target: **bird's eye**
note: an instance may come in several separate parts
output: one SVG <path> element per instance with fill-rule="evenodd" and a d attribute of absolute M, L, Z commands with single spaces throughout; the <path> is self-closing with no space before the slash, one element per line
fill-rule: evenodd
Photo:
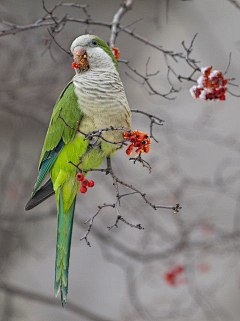
<path fill-rule="evenodd" d="M 95 47 L 99 44 L 98 43 L 97 41 L 93 39 L 92 41 L 91 39 L 91 46 Z"/>

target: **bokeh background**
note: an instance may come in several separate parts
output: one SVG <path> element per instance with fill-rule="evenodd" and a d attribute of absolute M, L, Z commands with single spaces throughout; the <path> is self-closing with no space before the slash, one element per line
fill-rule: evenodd
<path fill-rule="evenodd" d="M 64 310 L 61 306 L 60 299 L 55 299 L 53 291 L 56 232 L 56 207 L 54 196 L 30 212 L 24 212 L 24 207 L 30 196 L 37 174 L 37 167 L 41 149 L 54 104 L 60 92 L 72 77 L 71 58 L 51 40 L 48 30 L 44 27 L 0 37 L 1 58 L 0 63 L 1 88 L 0 93 L 0 190 L 0 317 L 1 321 L 84 320 L 176 320 L 180 321 L 225 320 L 239 321 L 240 311 L 240 219 L 240 142 L 239 109 L 240 99 L 227 94 L 227 100 L 223 102 L 206 102 L 193 99 L 188 92 L 193 83 L 186 81 L 180 82 L 171 74 L 171 82 L 181 91 L 171 95 L 175 100 L 168 100 L 157 95 L 149 95 L 138 78 L 124 63 L 120 63 L 120 73 L 131 108 L 145 111 L 165 120 L 164 126 L 154 126 L 154 133 L 159 143 L 152 142 L 151 153 L 144 157 L 152 166 L 151 174 L 139 164 L 132 164 L 122 150 L 113 157 L 113 167 L 118 177 L 136 186 L 147 195 L 154 204 L 173 205 L 179 202 L 183 209 L 175 216 L 172 211 L 163 209 L 155 211 L 136 195 L 123 199 L 121 205 L 121 215 L 133 224 L 141 223 L 145 228 L 142 232 L 120 222 L 119 227 L 108 231 L 107 226 L 114 224 L 117 213 L 112 209 L 103 210 L 96 219 L 89 237 L 91 248 L 79 240 L 88 229 L 84 222 L 97 211 L 97 206 L 114 201 L 114 191 L 111 178 L 100 173 L 90 174 L 96 183 L 95 187 L 85 195 L 78 195 L 73 234 L 70 268 L 68 304 Z M 194 35 L 198 34 L 193 46 L 192 57 L 201 62 L 200 66 L 213 65 L 214 69 L 225 70 L 228 64 L 230 51 L 233 55 L 227 77 L 236 79 L 234 84 L 240 84 L 239 52 L 240 44 L 239 21 L 240 17 L 239 2 L 227 0 L 194 0 L 190 1 L 170 0 L 138 0 L 120 22 L 125 26 L 141 18 L 131 28 L 154 43 L 176 52 L 183 52 L 182 41 L 189 45 Z M 144 74 L 147 60 L 151 57 L 148 67 L 150 72 L 161 71 L 149 80 L 160 93 L 168 92 L 167 68 L 162 53 L 120 31 L 116 43 L 121 52 L 121 59 L 128 60 L 131 67 Z M 32 23 L 45 14 L 41 0 L 0 0 L 0 31 L 7 27 L 3 20 L 19 25 L 26 25 Z M 78 3 L 89 5 L 88 11 L 93 20 L 110 22 L 120 5 L 120 1 L 101 1 L 92 0 Z M 86 32 L 86 26 L 69 22 L 55 38 L 65 49 L 69 48 L 74 38 Z M 191 71 L 184 60 L 175 61 L 170 59 L 169 63 L 179 75 L 188 76 Z M 149 131 L 149 120 L 142 115 L 133 114 L 133 128 Z M 166 273 L 181 265 L 184 269 L 179 275 L 175 286 L 166 281 Z M 56 14 L 84 18 L 84 12 L 75 8 L 59 8 Z M 110 32 L 108 28 L 90 25 L 88 31 L 109 40 Z M 231 91 L 239 96 L 240 87 L 228 86 Z M 50 9 L 56 2 L 48 0 L 44 3 Z"/>

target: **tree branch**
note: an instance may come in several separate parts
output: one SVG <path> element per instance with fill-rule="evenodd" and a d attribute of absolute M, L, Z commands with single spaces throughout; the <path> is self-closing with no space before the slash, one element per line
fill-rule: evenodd
<path fill-rule="evenodd" d="M 123 0 L 123 1 L 119 9 L 115 14 L 113 17 L 113 19 L 111 25 L 111 31 L 109 43 L 110 48 L 114 47 L 117 35 L 117 31 L 119 23 L 122 18 L 132 7 L 134 0 Z M 123 28 L 122 29 L 123 31 Z"/>

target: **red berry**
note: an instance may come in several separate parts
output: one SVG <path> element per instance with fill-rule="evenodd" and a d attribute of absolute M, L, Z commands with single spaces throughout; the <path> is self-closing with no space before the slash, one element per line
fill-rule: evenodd
<path fill-rule="evenodd" d="M 136 138 L 135 136 L 131 136 L 130 138 L 130 142 L 133 143 L 135 143 L 137 139 L 137 137 L 136 139 L 137 135 L 136 135 Z"/>
<path fill-rule="evenodd" d="M 142 143 L 140 141 L 136 141 L 134 144 L 134 147 L 142 148 Z"/>
<path fill-rule="evenodd" d="M 128 139 L 132 136 L 132 132 L 130 130 L 129 132 L 125 132 L 124 135 L 125 138 Z"/>
<path fill-rule="evenodd" d="M 81 173 L 77 173 L 76 178 L 78 181 L 82 181 L 84 179 L 84 175 Z"/>
<path fill-rule="evenodd" d="M 204 72 L 204 75 L 207 77 L 209 77 L 210 73 L 212 69 L 212 66 L 210 66 L 206 68 Z"/>
<path fill-rule="evenodd" d="M 86 193 L 87 191 L 87 187 L 83 186 L 81 186 L 79 190 L 81 193 Z"/>
<path fill-rule="evenodd" d="M 214 99 L 214 94 L 213 93 L 209 93 L 207 98 L 210 100 Z"/>
<path fill-rule="evenodd" d="M 115 47 L 112 47 L 112 51 L 114 52 L 114 55 L 116 59 L 119 59 L 120 55 L 120 51 L 119 48 Z"/>
<path fill-rule="evenodd" d="M 139 149 L 136 149 L 136 153 L 143 152 L 145 151 L 141 148 L 137 148 Z"/>
<path fill-rule="evenodd" d="M 147 153 L 150 151 L 150 147 L 148 146 L 144 146 L 144 152 Z"/>
<path fill-rule="evenodd" d="M 133 149 L 133 145 L 132 144 L 130 145 L 129 146 L 126 151 L 127 156 L 128 155 L 131 155 Z"/>
<path fill-rule="evenodd" d="M 223 76 L 222 71 L 218 71 L 217 76 L 219 78 L 223 78 Z"/>
<path fill-rule="evenodd" d="M 224 78 L 222 81 L 222 86 L 226 86 L 228 80 Z"/>
<path fill-rule="evenodd" d="M 82 186 L 87 186 L 88 184 L 88 180 L 87 179 L 83 179 L 82 182 Z"/>
<path fill-rule="evenodd" d="M 78 69 L 79 67 L 77 63 L 75 62 L 72 63 L 72 68 L 74 68 Z"/>
<path fill-rule="evenodd" d="M 200 95 L 202 90 L 204 89 L 202 87 L 198 88 L 199 87 L 195 88 L 194 92 L 195 96 L 195 98 L 199 98 Z"/>
<path fill-rule="evenodd" d="M 144 134 L 146 134 L 141 131 L 138 131 L 137 135 L 136 133 L 136 137 L 139 141 L 140 140 L 144 139 Z"/>
<path fill-rule="evenodd" d="M 94 184 L 95 184 L 93 180 L 89 180 L 88 183 L 88 187 L 90 187 L 90 188 L 94 186 Z"/>

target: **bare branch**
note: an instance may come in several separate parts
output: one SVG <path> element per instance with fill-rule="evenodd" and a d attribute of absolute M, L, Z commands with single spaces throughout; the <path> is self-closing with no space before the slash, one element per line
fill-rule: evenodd
<path fill-rule="evenodd" d="M 111 31 L 109 43 L 110 47 L 111 48 L 115 46 L 115 42 L 117 34 L 117 29 L 121 19 L 126 13 L 128 11 L 131 9 L 133 4 L 134 0 L 123 0 L 123 1 L 119 9 L 114 16 L 111 25 Z M 127 28 L 121 28 L 125 30 Z"/>
<path fill-rule="evenodd" d="M 142 74 L 135 69 L 133 68 L 127 63 L 128 68 L 139 77 L 143 80 L 142 81 L 141 83 L 136 80 L 133 78 L 126 72 L 126 75 L 135 81 L 144 86 L 144 88 L 148 91 L 149 95 L 157 95 L 169 100 L 173 100 L 176 98 L 174 97 L 168 97 L 172 94 L 177 92 L 179 91 L 172 87 L 171 87 L 169 91 L 165 94 L 163 94 L 156 90 L 152 85 L 149 80 L 150 75 L 145 74 L 145 75 Z M 156 75 L 156 74 L 157 73 L 153 74 L 150 76 Z M 143 85 L 145 85 L 146 83 L 147 87 Z M 147 73 L 147 68 L 146 71 Z M 148 61 L 147 62 L 148 64 Z"/>
<path fill-rule="evenodd" d="M 83 224 L 85 224 L 89 223 L 88 229 L 84 236 L 80 238 L 80 242 L 81 240 L 85 240 L 87 245 L 90 247 L 91 247 L 91 245 L 89 241 L 88 240 L 88 236 L 90 232 L 93 225 L 94 220 L 96 217 L 100 212 L 103 208 L 110 207 L 114 208 L 115 206 L 115 204 L 103 204 L 102 206 L 98 206 L 98 211 L 89 219 Z"/>
<path fill-rule="evenodd" d="M 89 219 L 85 223 L 89 223 L 88 229 L 84 236 L 79 239 L 81 240 L 85 240 L 87 245 L 91 247 L 88 237 L 89 233 L 90 233 L 95 219 L 103 208 L 110 207 L 115 208 L 117 213 L 117 217 L 116 221 L 113 225 L 108 227 L 109 230 L 114 227 L 118 227 L 117 222 L 121 221 L 130 226 L 130 227 L 134 227 L 140 230 L 144 228 L 139 224 L 135 225 L 125 220 L 119 212 L 118 207 L 121 198 L 124 197 L 135 194 L 140 194 L 144 201 L 151 207 L 155 210 L 160 209 L 169 209 L 174 211 L 174 214 L 177 214 L 182 207 L 178 203 L 174 206 L 170 206 L 156 205 L 151 202 L 147 199 L 146 194 L 141 192 L 134 186 L 124 182 L 117 177 L 113 170 L 110 156 L 107 159 L 107 169 L 90 169 L 82 170 L 79 164 L 75 164 L 70 161 L 69 163 L 73 165 L 80 172 L 97 171 L 106 173 L 110 174 L 113 180 L 113 184 L 115 192 L 115 202 L 112 204 L 108 204 L 104 203 L 102 206 L 98 206 L 97 212 Z M 120 194 L 118 183 L 119 184 L 126 187 L 132 190 L 133 192 L 122 194 Z"/>
<path fill-rule="evenodd" d="M 201 71 L 197 64 L 198 63 L 200 62 L 194 59 L 190 58 L 190 54 L 192 53 L 193 47 L 194 42 L 197 36 L 197 33 L 196 33 L 191 41 L 190 45 L 189 46 L 188 48 L 185 44 L 185 41 L 182 41 L 182 45 L 186 52 L 186 56 L 185 57 L 186 61 L 191 68 L 195 70 Z"/>
<path fill-rule="evenodd" d="M 80 5 L 76 3 L 70 3 L 60 2 L 55 5 L 51 10 L 47 10 L 44 4 L 44 9 L 48 13 L 41 18 L 37 19 L 34 23 L 22 26 L 6 21 L 2 21 L 2 23 L 9 27 L 0 31 L 0 37 L 5 36 L 11 34 L 16 34 L 20 32 L 32 29 L 43 27 L 48 27 L 52 26 L 55 31 L 60 29 L 63 24 L 65 24 L 68 22 L 74 22 L 86 25 L 96 25 L 106 27 L 111 29 L 110 46 L 112 46 L 115 42 L 117 34 L 121 31 L 143 43 L 151 47 L 160 51 L 165 55 L 169 56 L 177 62 L 177 58 L 186 60 L 186 55 L 181 52 L 175 52 L 170 50 L 166 50 L 162 48 L 163 47 L 152 42 L 146 38 L 136 33 L 132 30 L 123 25 L 119 24 L 119 22 L 124 14 L 129 10 L 130 10 L 134 0 L 125 0 L 116 14 L 111 23 L 91 19 L 90 15 L 86 11 L 87 5 Z M 58 7 L 74 7 L 79 8 L 83 10 L 87 16 L 87 19 L 82 19 L 71 17 L 66 15 L 61 18 L 57 18 L 53 14 Z M 195 60 L 190 58 L 188 54 L 187 59 L 189 63 L 195 64 Z M 192 49 L 191 48 L 192 42 L 188 51 Z"/>

